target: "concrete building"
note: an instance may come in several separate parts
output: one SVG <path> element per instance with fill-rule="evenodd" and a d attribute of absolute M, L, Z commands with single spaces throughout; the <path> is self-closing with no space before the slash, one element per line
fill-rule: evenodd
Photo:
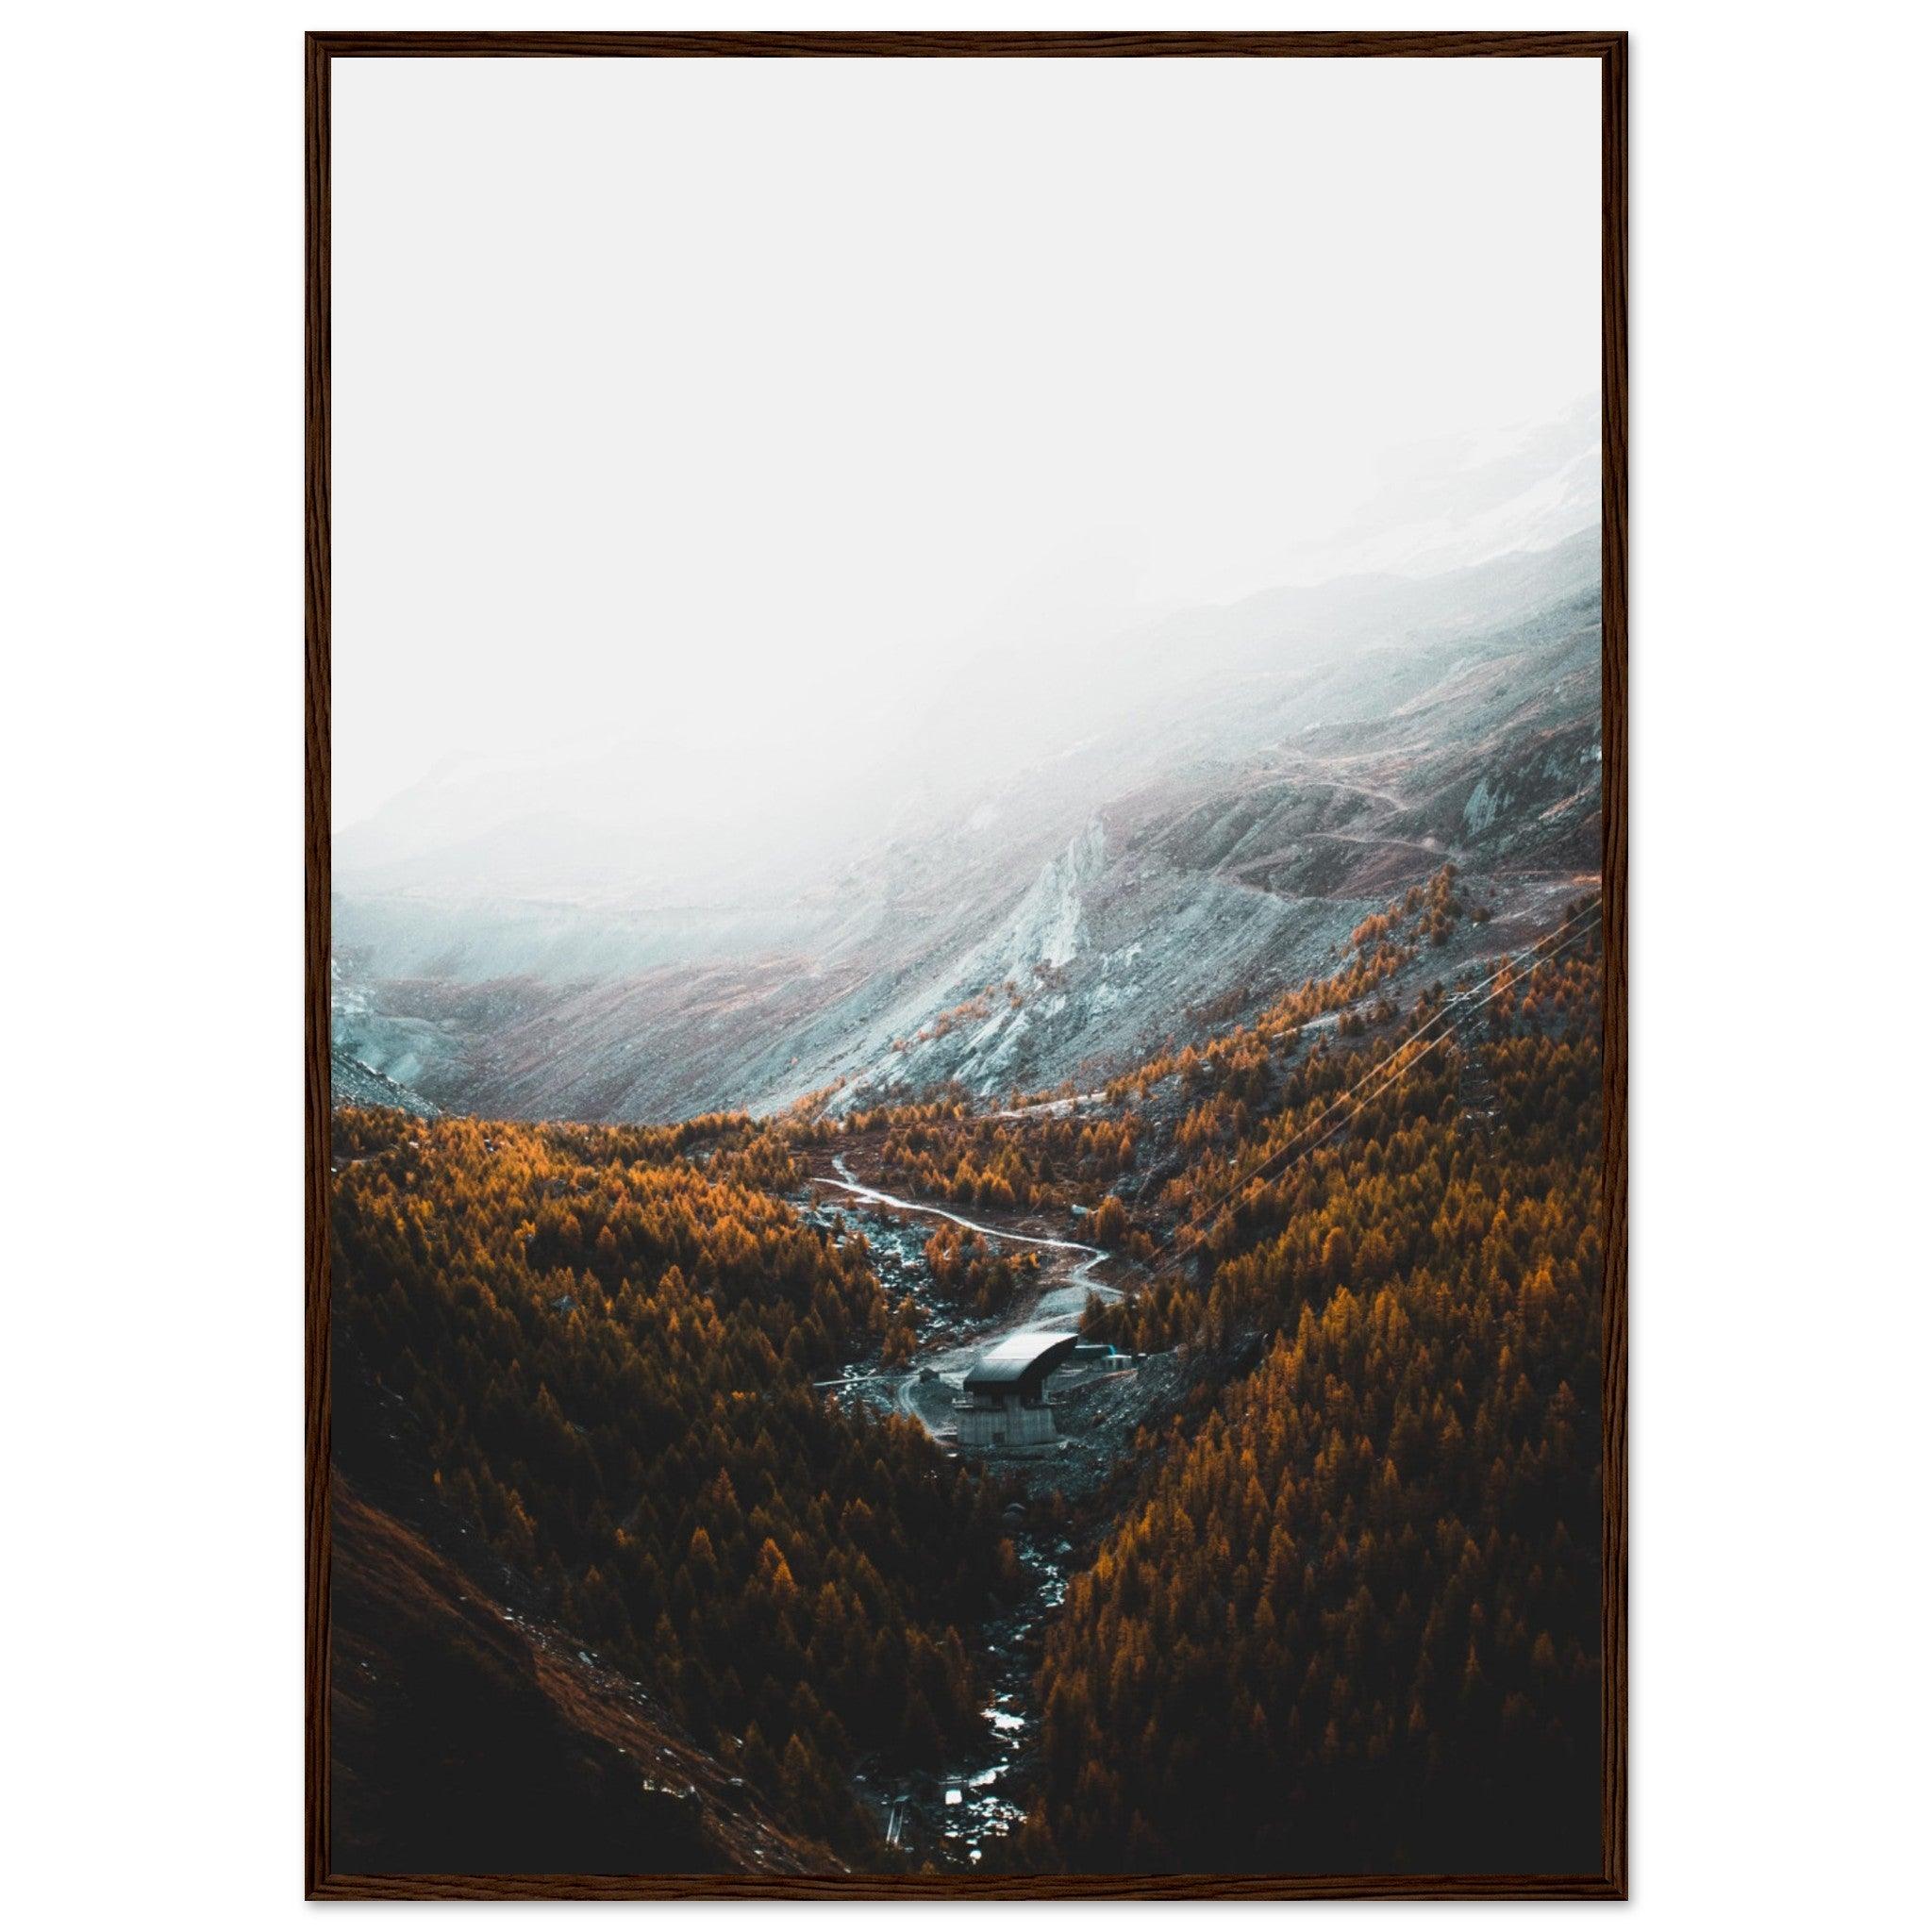
<path fill-rule="evenodd" d="M 964 1399 L 957 1403 L 960 1449 L 1048 1444 L 1057 1439 L 1056 1423 L 1042 1388 L 1048 1374 L 1073 1357 L 1078 1339 L 1076 1334 L 1026 1330 L 1005 1338 L 977 1360 L 963 1378 Z"/>

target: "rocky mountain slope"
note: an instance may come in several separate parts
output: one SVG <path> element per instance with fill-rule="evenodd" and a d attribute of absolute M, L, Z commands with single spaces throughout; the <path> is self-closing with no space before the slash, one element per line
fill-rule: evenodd
<path fill-rule="evenodd" d="M 733 833 L 706 887 L 637 860 L 628 832 L 559 825 L 513 783 L 465 817 L 446 796 L 408 801 L 338 863 L 336 1038 L 344 1052 L 446 1108 L 516 1117 L 672 1118 L 727 1105 L 767 1109 L 836 1084 L 837 1101 L 953 1078 L 989 1095 L 1093 1076 L 1152 1050 L 1194 1014 L 1234 1020 L 1321 967 L 1363 915 L 1452 859 L 1476 900 L 1507 922 L 1557 902 L 1597 869 L 1600 840 L 1600 578 L 1594 533 L 1431 577 L 1360 577 L 1169 620 L 1062 665 L 1035 688 L 962 690 L 942 728 L 975 751 L 965 782 L 922 783 L 916 745 L 877 747 L 877 759 L 903 777 L 901 808 L 869 831 L 847 822 Z M 576 853 L 567 892 L 536 888 L 533 854 Z"/>
<path fill-rule="evenodd" d="M 411 1090 L 379 1073 L 336 1045 L 331 1052 L 330 1078 L 333 1101 L 338 1105 L 393 1108 L 427 1120 L 439 1117 L 441 1109 Z"/>

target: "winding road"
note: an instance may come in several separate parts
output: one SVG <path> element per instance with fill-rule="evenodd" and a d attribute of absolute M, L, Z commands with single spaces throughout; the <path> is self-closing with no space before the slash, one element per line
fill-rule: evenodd
<path fill-rule="evenodd" d="M 1124 1291 L 1095 1278 L 1091 1271 L 1112 1259 L 1110 1253 L 1089 1244 L 1067 1240 L 1037 1236 L 975 1222 L 946 1208 L 898 1197 L 856 1180 L 843 1156 L 836 1156 L 833 1162 L 839 1176 L 817 1176 L 819 1184 L 839 1189 L 872 1203 L 910 1213 L 944 1220 L 981 1235 L 1027 1249 L 1047 1249 L 1076 1254 L 1086 1257 L 1074 1265 L 1063 1281 L 1047 1290 L 1028 1307 L 1026 1319 L 989 1332 L 980 1345 L 988 1345 L 996 1334 L 1036 1325 L 1041 1319 L 1054 1320 L 1071 1312 L 1076 1319 L 1083 1310 L 1089 1291 L 1109 1303 L 1124 1300 Z"/>
<path fill-rule="evenodd" d="M 933 1431 L 935 1424 L 920 1410 L 920 1389 L 946 1388 L 945 1406 L 950 1410 L 952 1387 L 975 1358 L 1006 1336 L 1042 1327 L 1061 1331 L 1076 1327 L 1090 1292 L 1109 1303 L 1124 1300 L 1124 1291 L 1097 1279 L 1092 1272 L 1112 1258 L 1108 1251 L 1073 1241 L 1031 1235 L 974 1221 L 944 1207 L 906 1199 L 857 1180 L 841 1155 L 834 1158 L 837 1175 L 814 1175 L 815 1185 L 838 1190 L 874 1206 L 949 1222 L 987 1238 L 1025 1249 L 1057 1251 L 1080 1257 L 1065 1274 L 1046 1284 L 1023 1307 L 1015 1307 L 965 1341 L 909 1363 L 902 1374 L 878 1378 L 894 1382 L 893 1401 L 899 1410 Z M 921 1374 L 927 1371 L 939 1380 L 921 1383 Z"/>

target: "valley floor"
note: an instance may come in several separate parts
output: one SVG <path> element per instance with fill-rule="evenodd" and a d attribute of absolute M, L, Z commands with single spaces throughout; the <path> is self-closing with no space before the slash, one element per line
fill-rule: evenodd
<path fill-rule="evenodd" d="M 1046 1619 L 1064 1600 L 1069 1574 L 1091 1554 L 1108 1524 L 1103 1502 L 1141 1426 L 1173 1411 L 1188 1391 L 1189 1371 L 1175 1354 L 1071 1362 L 1053 1374 L 1047 1391 L 1059 1429 L 1057 1441 L 1038 1447 L 974 1452 L 1007 1494 L 1007 1522 L 1026 1586 L 1019 1603 L 996 1607 L 978 1634 L 990 1685 L 983 1746 L 976 1754 L 952 1755 L 919 1773 L 884 1774 L 861 1766 L 858 1789 L 875 1809 L 889 1844 L 910 1857 L 971 1869 L 1006 1847 L 1025 1813 L 1037 1767 L 1040 1724 L 1036 1677 Z M 817 1150 L 800 1207 L 823 1224 L 862 1232 L 876 1262 L 923 1304 L 918 1352 L 902 1363 L 855 1362 L 829 1386 L 837 1399 L 911 1417 L 950 1455 L 958 1455 L 956 1407 L 963 1376 L 974 1360 L 1007 1338 L 1030 1331 L 1074 1332 L 1091 1298 L 1111 1306 L 1131 1296 L 1141 1272 L 1105 1250 L 1044 1231 L 1049 1216 L 965 1215 L 947 1205 L 907 1198 L 858 1178 L 877 1149 L 860 1135 L 832 1153 Z M 979 1232 L 1014 1256 L 1035 1255 L 1041 1263 L 1029 1288 L 997 1317 L 978 1320 L 950 1305 L 924 1265 L 922 1225 L 941 1223 Z"/>

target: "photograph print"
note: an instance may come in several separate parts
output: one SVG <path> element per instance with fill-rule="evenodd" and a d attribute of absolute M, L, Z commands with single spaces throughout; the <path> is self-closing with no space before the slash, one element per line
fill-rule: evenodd
<path fill-rule="evenodd" d="M 337 37 L 308 40 L 309 1893 L 316 1896 L 1624 1895 L 1623 36 Z"/>

